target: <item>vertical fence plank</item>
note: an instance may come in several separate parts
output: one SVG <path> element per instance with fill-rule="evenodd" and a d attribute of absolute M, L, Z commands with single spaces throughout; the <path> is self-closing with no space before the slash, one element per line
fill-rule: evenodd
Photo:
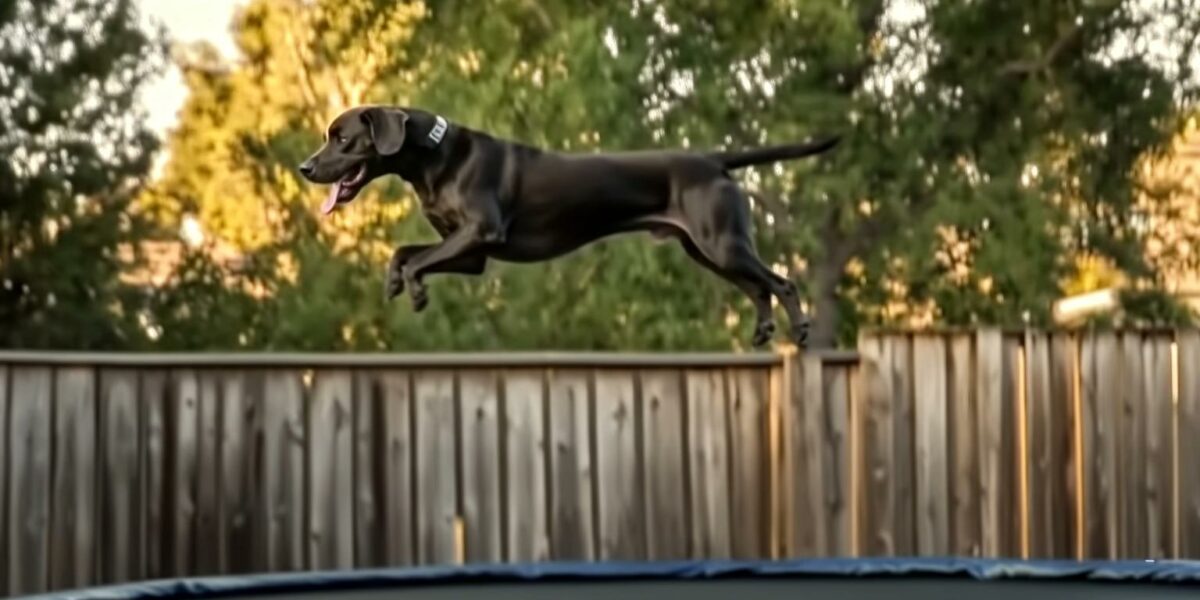
<path fill-rule="evenodd" d="M 1004 421 L 1011 429 L 1012 435 L 1007 438 L 1003 463 L 1005 481 L 1011 482 L 1007 490 L 1008 500 L 1012 509 L 1007 527 L 1011 533 L 1007 556 L 1018 558 L 1027 558 L 1028 542 L 1028 505 L 1027 501 L 1028 485 L 1028 474 L 1022 462 L 1028 440 L 1027 424 L 1025 420 L 1026 406 L 1024 347 L 1022 335 L 1005 335 L 1002 344 L 1002 396 L 1004 400 Z"/>
<path fill-rule="evenodd" d="M 1051 382 L 1050 343 L 1048 334 L 1031 332 L 1026 335 L 1026 418 L 1027 438 L 1026 467 L 1028 475 L 1027 501 L 1029 509 L 1028 532 L 1030 558 L 1054 558 L 1059 524 L 1069 518 L 1070 512 L 1059 502 L 1061 483 L 1064 479 L 1061 469 L 1062 457 L 1057 453 L 1060 423 L 1055 421 L 1052 406 L 1061 400 L 1052 396 Z"/>
<path fill-rule="evenodd" d="M 947 554 L 949 549 L 949 519 L 946 432 L 947 405 L 945 340 L 940 335 L 919 335 L 914 338 L 913 348 L 915 369 L 914 378 L 916 423 L 917 530 L 918 554 L 926 556 Z"/>
<path fill-rule="evenodd" d="M 640 492 L 636 431 L 637 411 L 634 380 L 631 372 L 612 370 L 600 370 L 595 373 L 596 439 L 596 455 L 599 527 L 599 557 L 608 560 L 637 560 L 645 557 L 645 524 Z"/>
<path fill-rule="evenodd" d="M 740 368 L 727 371 L 730 394 L 730 412 L 732 484 L 731 510 L 730 517 L 739 525 L 732 530 L 732 550 L 734 558 L 755 559 L 769 556 L 766 518 L 770 510 L 765 473 L 767 464 L 766 443 L 768 438 L 766 417 L 767 395 L 766 377 L 758 369 Z"/>
<path fill-rule="evenodd" d="M 1180 558 L 1200 559 L 1200 330 L 1188 329 L 1177 332 L 1178 352 L 1177 356 L 1179 389 L 1178 394 L 1178 473 L 1180 478 L 1178 487 L 1179 509 L 1177 523 L 1180 546 Z"/>
<path fill-rule="evenodd" d="M 557 560 L 590 560 L 594 558 L 595 536 L 593 526 L 593 466 L 590 439 L 590 405 L 589 382 L 587 372 L 580 370 L 553 370 L 548 375 L 548 403 L 551 427 L 549 433 L 550 452 L 551 524 L 551 557 Z"/>
<path fill-rule="evenodd" d="M 862 445 L 863 480 L 861 488 L 863 492 L 860 547 L 865 557 L 895 556 L 894 531 L 895 483 L 892 477 L 894 470 L 894 425 L 892 377 L 892 336 L 865 333 L 859 335 L 858 342 L 862 388 Z"/>
<path fill-rule="evenodd" d="M 1004 347 L 1001 332 L 994 329 L 982 329 L 976 333 L 976 391 L 981 488 L 981 537 L 982 555 L 988 557 L 1005 557 L 1010 553 L 1012 534 L 1011 520 L 1013 512 L 1010 491 L 1014 484 L 1005 466 L 1011 462 L 1011 440 L 1013 433 L 1004 395 Z"/>
<path fill-rule="evenodd" d="M 822 401 L 825 418 L 822 442 L 825 501 L 827 552 L 830 556 L 841 557 L 853 555 L 851 489 L 852 484 L 850 402 L 850 372 L 846 367 L 822 365 Z"/>
<path fill-rule="evenodd" d="M 1120 398 L 1119 487 L 1121 497 L 1118 504 L 1120 512 L 1120 558 L 1145 558 L 1148 550 L 1144 515 L 1142 509 L 1144 502 L 1143 470 L 1145 465 L 1146 423 L 1145 405 L 1143 401 L 1145 377 L 1142 352 L 1143 338 L 1141 332 L 1127 331 L 1120 336 L 1121 356 L 1119 370 L 1121 377 L 1119 381 Z"/>
<path fill-rule="evenodd" d="M 267 571 L 291 571 L 305 568 L 305 542 L 304 485 L 306 433 L 304 414 L 304 390 L 301 373 L 291 370 L 272 370 L 266 374 L 263 413 L 263 463 L 260 471 L 263 483 L 263 492 L 259 512 L 261 521 L 267 524 L 265 548 Z"/>
<path fill-rule="evenodd" d="M 731 554 L 729 508 L 729 457 L 727 431 L 726 392 L 721 372 L 714 369 L 692 369 L 685 373 L 687 404 L 687 456 L 691 522 L 689 529 L 691 537 L 689 546 L 693 557 L 729 558 Z"/>
<path fill-rule="evenodd" d="M 195 516 L 197 508 L 196 487 L 198 455 L 198 429 L 200 394 L 199 379 L 193 370 L 184 370 L 171 373 L 171 399 L 167 413 L 168 432 L 167 443 L 170 479 L 166 482 L 169 531 L 166 536 L 166 545 L 168 572 L 174 576 L 187 576 L 192 574 L 194 564 L 193 555 L 195 548 Z"/>
<path fill-rule="evenodd" d="M 1077 445 L 1080 434 L 1080 425 L 1077 402 L 1076 380 L 1078 367 L 1076 363 L 1077 341 L 1073 333 L 1054 333 L 1050 339 L 1050 418 L 1054 426 L 1050 441 L 1050 454 L 1051 484 L 1057 489 L 1052 503 L 1054 514 L 1051 515 L 1053 532 L 1050 554 L 1057 558 L 1077 557 L 1080 550 L 1078 543 L 1082 519 L 1079 483 L 1081 458 L 1078 453 Z"/>
<path fill-rule="evenodd" d="M 647 559 L 685 559 L 688 554 L 687 503 L 684 473 L 683 405 L 682 380 L 679 371 L 663 369 L 646 371 L 642 375 L 643 438 L 645 442 L 646 519 L 648 535 Z"/>
<path fill-rule="evenodd" d="M 416 452 L 418 552 L 418 559 L 421 564 L 452 564 L 456 558 L 455 524 L 457 515 L 456 494 L 456 445 L 453 433 L 455 414 L 455 379 L 453 370 L 430 370 L 414 374 L 414 397 L 416 404 Z"/>
<path fill-rule="evenodd" d="M 51 463 L 53 422 L 52 414 L 53 380 L 52 371 L 49 367 L 14 367 L 11 371 L 10 426 L 10 476 L 8 492 L 8 521 L 10 529 L 7 544 L 9 591 L 13 596 L 46 591 L 49 581 Z"/>
<path fill-rule="evenodd" d="M 545 560 L 549 555 L 549 534 L 547 530 L 547 509 L 545 464 L 544 393 L 542 372 L 534 370 L 508 371 L 504 383 L 504 433 L 507 464 L 505 466 L 507 476 L 506 487 L 507 559 L 516 562 Z"/>
<path fill-rule="evenodd" d="M 948 434 L 951 486 L 950 504 L 951 518 L 949 525 L 951 538 L 950 552 L 956 556 L 975 557 L 981 554 L 980 507 L 978 491 L 980 487 L 977 450 L 978 446 L 976 432 L 977 415 L 974 388 L 974 371 L 975 361 L 972 335 L 959 334 L 949 338 Z"/>
<path fill-rule="evenodd" d="M 817 557 L 826 555 L 829 546 L 827 522 L 825 440 L 826 419 L 822 365 L 820 358 L 812 354 L 804 353 L 795 360 L 792 392 L 790 400 L 790 422 L 788 426 L 792 467 L 794 471 L 792 497 L 794 511 L 791 556 Z"/>
<path fill-rule="evenodd" d="M 915 408 L 913 380 L 913 349 L 911 336 L 903 335 L 892 337 L 892 365 L 890 386 L 894 393 L 892 413 L 893 424 L 894 488 L 893 504 L 894 546 L 897 555 L 912 556 L 917 552 L 915 525 L 916 506 L 915 479 Z"/>
<path fill-rule="evenodd" d="M 1117 557 L 1119 548 L 1117 454 L 1121 371 L 1117 336 L 1109 331 L 1087 335 L 1081 350 L 1082 357 L 1081 386 L 1083 418 L 1083 455 L 1089 457 L 1090 464 L 1084 475 L 1086 529 L 1084 558 L 1099 559 L 1112 559 Z"/>
<path fill-rule="evenodd" d="M 8 483 L 9 447 L 11 439 L 11 434 L 8 426 L 9 404 L 9 369 L 7 365 L 0 364 L 0 546 L 7 552 L 9 548 L 9 540 Z M 0 593 L 7 593 L 10 589 L 8 573 L 9 561 L 6 557 L 0 560 Z"/>
<path fill-rule="evenodd" d="M 345 569 L 353 566 L 353 439 L 352 401 L 353 385 L 352 375 L 349 371 L 325 369 L 316 373 L 308 410 L 309 449 L 308 454 L 308 525 L 307 538 L 310 569 Z M 426 431 L 445 431 L 446 423 L 436 423 L 437 428 Z"/>
<path fill-rule="evenodd" d="M 199 575 L 219 574 L 219 506 L 221 486 L 225 483 L 220 479 L 219 420 L 221 397 L 221 384 L 224 372 L 220 370 L 206 370 L 198 374 L 200 392 L 197 415 L 197 437 L 195 494 L 196 506 L 192 555 L 193 561 L 192 572 Z"/>
<path fill-rule="evenodd" d="M 465 525 L 465 557 L 468 562 L 500 562 L 503 558 L 503 540 L 500 469 L 499 410 L 497 371 L 469 370 L 460 374 L 460 396 L 461 406 L 460 435 L 462 442 L 462 500 Z"/>
<path fill-rule="evenodd" d="M 255 433 L 258 427 L 263 380 L 261 372 L 249 371 L 229 372 L 222 382 L 222 403 L 220 429 L 220 470 L 221 492 L 218 529 L 220 542 L 220 569 L 222 573 L 244 573 L 256 570 L 253 554 L 255 525 L 253 515 L 257 490 L 257 480 L 253 471 L 257 453 Z"/>
<path fill-rule="evenodd" d="M 89 367 L 62 367 L 55 370 L 53 452 L 52 515 L 50 589 L 75 589 L 93 584 L 97 543 L 96 534 L 96 405 L 95 371 Z"/>
<path fill-rule="evenodd" d="M 139 447 L 138 376 L 135 370 L 114 369 L 101 372 L 99 379 L 100 417 L 99 526 L 98 547 L 99 567 L 98 580 L 104 584 L 141 579 L 142 573 L 139 564 L 141 557 L 143 499 L 141 492 L 143 475 L 138 471 L 142 451 Z"/>
<path fill-rule="evenodd" d="M 146 369 L 140 373 L 138 384 L 138 407 L 141 415 L 140 431 L 142 487 L 140 491 L 142 511 L 140 515 L 141 545 L 140 576 L 144 579 L 168 577 L 170 571 L 166 537 L 170 516 L 165 513 L 168 506 L 167 411 L 170 395 L 168 371 Z"/>
<path fill-rule="evenodd" d="M 353 376 L 354 393 L 351 408 L 353 424 L 353 474 L 354 566 L 359 569 L 386 566 L 386 532 L 384 526 L 384 480 L 383 467 L 386 448 L 383 435 L 386 428 L 382 402 L 382 386 L 377 373 L 371 370 L 357 370 Z"/>
<path fill-rule="evenodd" d="M 382 514 L 385 539 L 385 564 L 389 566 L 408 566 L 416 563 L 415 542 L 416 538 L 414 481 L 413 406 L 411 379 L 409 372 L 393 371 L 380 374 L 383 419 L 381 423 L 384 452 L 381 465 L 383 480 Z"/>
<path fill-rule="evenodd" d="M 1174 422 L 1172 388 L 1171 345 L 1173 340 L 1170 335 L 1152 333 L 1145 336 L 1142 349 L 1143 383 L 1142 399 L 1145 428 L 1144 460 L 1139 485 L 1143 491 L 1141 502 L 1142 521 L 1146 536 L 1146 551 L 1142 558 L 1162 560 L 1173 556 Z"/>

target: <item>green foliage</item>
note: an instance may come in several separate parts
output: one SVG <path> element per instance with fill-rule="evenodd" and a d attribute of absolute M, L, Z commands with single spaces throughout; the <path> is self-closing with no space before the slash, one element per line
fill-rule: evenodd
<path fill-rule="evenodd" d="M 162 65 L 159 39 L 140 29 L 132 0 L 9 0 L 0 9 L 0 163 L 0 347 L 109 349 L 139 344 L 141 330 L 136 326 L 140 294 L 120 282 L 119 274 L 137 255 L 130 243 L 140 235 L 141 220 L 129 211 L 130 201 L 149 170 L 155 141 L 143 125 L 135 96 L 141 84 Z"/>
<path fill-rule="evenodd" d="M 228 64 L 206 46 L 176 49 L 191 93 L 167 145 L 172 160 L 136 205 L 158 228 L 153 235 L 170 240 L 187 217 L 202 223 L 210 249 L 229 247 L 243 254 L 237 270 L 214 263 L 205 252 L 191 250 L 170 284 L 141 299 L 122 299 L 113 265 L 86 263 L 89 285 L 105 298 L 54 320 L 108 333 L 90 344 L 120 344 L 140 316 L 160 347 L 186 349 L 237 347 L 281 350 L 618 349 L 729 349 L 746 345 L 753 311 L 741 292 L 691 263 L 679 246 L 639 236 L 614 238 L 547 264 L 492 264 L 483 278 L 432 276 L 430 308 L 415 316 L 406 299 L 383 301 L 383 271 L 395 245 L 435 240 L 404 183 L 393 179 L 373 183 L 357 201 L 324 220 L 314 215 L 324 189 L 300 181 L 293 168 L 319 144 L 326 122 L 350 104 L 381 102 L 422 106 L 474 128 L 545 147 L 576 152 L 664 147 L 742 147 L 839 133 L 844 142 L 827 156 L 738 173 L 754 197 L 759 250 L 769 264 L 798 283 L 816 315 L 818 345 L 850 340 L 861 325 L 1044 325 L 1082 255 L 1099 257 L 1136 281 L 1159 281 L 1159 265 L 1146 259 L 1141 162 L 1161 155 L 1196 101 L 1195 62 L 1200 19 L 1195 0 L 1107 0 L 1092 3 L 991 0 L 940 2 L 933 0 L 539 1 L 250 0 L 233 22 L 241 59 Z M 144 153 L 115 168 L 84 168 L 75 183 L 20 191 L 39 200 L 2 205 L 1 225 L 47 256 L 42 263 L 6 234 L 6 273 L 20 248 L 23 280 L 102 252 L 134 231 L 117 210 L 96 221 L 104 239 L 70 248 L 41 241 L 40 217 L 7 207 L 47 204 L 92 177 L 92 196 L 129 196 L 118 183 L 144 174 Z M 1126 301 L 1125 312 L 1137 322 L 1175 322 L 1186 317 L 1167 295 L 1151 292 Z M 24 293 L 13 321 L 49 315 L 45 292 Z M 150 45 L 144 37 L 111 42 L 133 56 Z M 129 114 L 119 97 L 112 114 Z"/>

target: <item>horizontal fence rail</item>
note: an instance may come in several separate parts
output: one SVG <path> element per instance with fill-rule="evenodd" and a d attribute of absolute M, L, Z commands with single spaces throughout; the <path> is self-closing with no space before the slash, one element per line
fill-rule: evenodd
<path fill-rule="evenodd" d="M 15 594 L 182 575 L 501 561 L 931 555 L 1085 558 L 1200 558 L 1200 331 L 1056 332 L 982 330 L 945 332 L 872 332 L 860 337 L 857 352 L 754 354 L 436 354 L 432 355 L 184 354 L 155 355 L 0 352 L 0 591 Z"/>

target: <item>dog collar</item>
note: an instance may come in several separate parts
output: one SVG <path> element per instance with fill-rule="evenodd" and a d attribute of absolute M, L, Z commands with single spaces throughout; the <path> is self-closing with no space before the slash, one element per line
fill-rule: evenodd
<path fill-rule="evenodd" d="M 442 140 L 448 128 L 448 124 L 445 118 L 439 115 L 435 115 L 435 123 L 426 137 L 430 147 L 436 147 Z"/>

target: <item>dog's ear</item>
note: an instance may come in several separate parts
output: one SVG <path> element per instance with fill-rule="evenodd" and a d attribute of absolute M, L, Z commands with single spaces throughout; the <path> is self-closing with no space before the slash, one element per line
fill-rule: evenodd
<path fill-rule="evenodd" d="M 378 153 L 385 156 L 394 154 L 400 150 L 404 143 L 408 113 L 398 109 L 381 107 L 374 107 L 366 109 L 361 115 L 369 127 L 374 145 Z"/>

